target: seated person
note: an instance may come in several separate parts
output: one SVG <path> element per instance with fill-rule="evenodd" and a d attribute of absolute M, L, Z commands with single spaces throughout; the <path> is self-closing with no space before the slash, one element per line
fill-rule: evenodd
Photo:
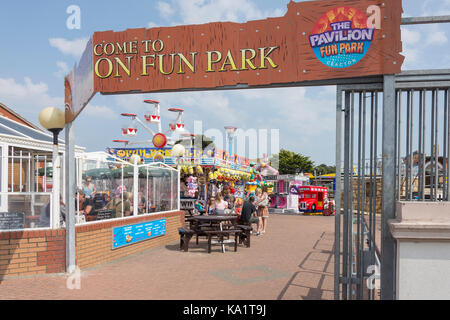
<path fill-rule="evenodd" d="M 207 215 L 212 214 L 213 214 L 213 206 L 215 199 L 216 198 L 212 197 L 207 201 L 206 208 L 206 213 Z"/>
<path fill-rule="evenodd" d="M 198 211 L 200 215 L 203 215 L 205 213 L 205 209 L 203 207 L 202 203 L 198 200 L 196 200 L 194 206 L 197 211 Z"/>
<path fill-rule="evenodd" d="M 108 204 L 104 209 L 108 209 L 113 210 L 113 214 L 115 211 L 115 217 L 120 217 L 131 216 L 133 213 L 133 208 L 132 208 L 130 200 L 129 200 L 131 193 L 125 192 L 123 194 L 123 202 L 122 199 L 122 195 L 119 191 L 116 195 L 115 199 L 109 203 Z"/>
<path fill-rule="evenodd" d="M 78 190 L 78 195 L 76 195 L 76 201 L 78 201 L 78 205 L 77 208 L 79 211 L 79 215 L 83 215 L 86 217 L 86 221 L 90 220 L 88 218 L 91 213 L 93 213 L 93 207 L 91 203 L 87 200 L 86 200 L 84 192 L 82 190 Z"/>
<path fill-rule="evenodd" d="M 260 225 L 260 220 L 261 219 L 256 216 L 257 210 L 255 206 L 255 199 L 254 197 L 250 197 L 248 201 L 244 201 L 240 218 L 240 223 L 246 224 L 249 225 L 256 223 L 257 225 L 257 230 L 259 233 Z"/>
<path fill-rule="evenodd" d="M 216 196 L 212 206 L 213 212 L 212 214 L 216 214 L 221 215 L 225 214 L 225 209 L 228 209 L 228 203 L 222 199 L 222 197 L 219 192 Z"/>

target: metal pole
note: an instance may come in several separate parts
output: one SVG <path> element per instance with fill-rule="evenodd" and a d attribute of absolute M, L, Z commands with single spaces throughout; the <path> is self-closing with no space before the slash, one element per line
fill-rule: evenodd
<path fill-rule="evenodd" d="M 344 153 L 344 210 L 343 233 L 343 262 L 342 260 L 343 268 L 342 274 L 344 278 L 342 286 L 342 296 L 343 300 L 347 300 L 348 291 L 348 287 L 350 282 L 348 268 L 349 270 L 348 262 L 349 250 L 348 246 L 349 242 L 349 225 L 348 221 L 349 217 L 349 174 L 350 170 L 349 165 L 350 143 L 350 132 L 350 92 L 346 91 L 345 94 L 345 114 Z"/>
<path fill-rule="evenodd" d="M 76 236 L 75 223 L 75 174 L 76 176 L 75 167 L 75 144 L 73 123 L 67 123 L 65 127 L 65 149 L 66 178 L 65 180 L 67 185 L 66 190 L 65 205 L 66 203 L 66 271 L 70 273 L 74 273 L 76 266 L 76 261 L 75 240 Z"/>
<path fill-rule="evenodd" d="M 418 147 L 418 170 L 417 174 L 418 180 L 418 199 L 422 199 L 422 193 L 423 188 L 422 183 L 422 169 L 421 171 L 422 163 L 422 154 L 423 142 L 422 138 L 423 136 L 422 132 L 423 126 L 423 91 L 419 91 L 419 132 L 418 136 L 419 140 Z"/>
<path fill-rule="evenodd" d="M 369 233 L 371 236 L 371 240 L 369 243 L 371 265 L 375 265 L 374 233 L 372 232 L 373 228 L 375 212 L 376 198 L 376 170 L 375 166 L 376 162 L 375 139 L 376 121 L 375 114 L 375 97 L 373 91 L 371 94 L 371 98 L 370 135 L 370 189 L 369 212 Z M 373 290 L 369 290 L 371 291 L 369 296 L 372 300 L 374 296 Z"/>
<path fill-rule="evenodd" d="M 443 129 L 443 181 L 443 195 L 442 200 L 448 200 L 447 195 L 447 191 L 446 176 L 445 168 L 447 167 L 448 163 L 446 157 L 448 145 L 447 144 L 447 131 L 448 129 L 446 120 L 448 116 L 448 90 L 444 90 L 444 118 L 443 124 L 444 122 Z"/>
<path fill-rule="evenodd" d="M 405 197 L 406 201 L 411 200 L 410 195 L 411 180 L 410 179 L 411 160 L 410 155 L 412 153 L 410 140 L 412 139 L 410 134 L 411 130 L 410 131 L 411 121 L 411 91 L 407 91 L 407 100 L 406 111 L 407 115 L 406 124 L 406 158 L 405 156 L 406 161 L 405 182 Z"/>
<path fill-rule="evenodd" d="M 396 205 L 395 198 L 395 147 L 392 137 L 395 137 L 395 75 L 388 75 L 384 76 L 383 91 L 384 89 L 383 99 L 383 119 L 382 148 L 383 152 L 382 187 L 383 185 L 382 193 L 383 197 L 382 206 L 383 211 L 382 218 L 381 243 L 382 247 L 381 272 L 381 299 L 386 300 L 391 300 L 395 299 L 395 273 L 396 243 L 390 232 L 389 228 L 388 221 L 395 218 Z"/>
<path fill-rule="evenodd" d="M 410 143 L 409 148 L 410 151 L 409 156 L 409 179 L 410 183 L 409 190 L 409 200 L 412 201 L 413 199 L 414 182 L 413 175 L 413 139 L 414 117 L 414 92 L 413 90 L 409 93 L 411 94 L 410 107 L 410 127 L 409 138 L 410 136 L 409 143 Z"/>
<path fill-rule="evenodd" d="M 426 96 L 427 92 L 425 89 L 423 92 L 423 108 L 422 113 L 423 111 L 422 134 L 422 144 L 423 142 L 422 149 L 422 153 L 421 157 L 422 161 L 422 165 L 420 169 L 421 170 L 422 180 L 422 195 L 421 200 L 423 201 L 425 200 L 426 178 L 426 173 L 425 169 L 426 161 Z"/>
<path fill-rule="evenodd" d="M 60 168 L 61 166 L 59 160 L 58 148 L 58 144 L 53 144 L 53 157 L 52 162 L 53 170 L 53 174 L 52 181 L 53 179 L 52 196 L 52 203 L 53 201 L 52 208 L 52 229 L 58 229 L 60 225 Z"/>
<path fill-rule="evenodd" d="M 139 170 L 137 161 L 137 157 L 134 158 L 133 169 L 133 215 L 136 216 L 138 215 L 138 207 L 139 203 L 138 202 L 139 182 Z"/>
<path fill-rule="evenodd" d="M 429 200 L 433 202 L 435 190 L 434 187 L 434 180 L 435 178 L 433 174 L 434 149 L 434 144 L 435 122 L 435 99 L 436 91 L 432 89 L 431 108 L 431 132 L 430 153 L 430 164 L 429 168 L 430 168 L 429 172 L 430 182 L 430 195 Z"/>
<path fill-rule="evenodd" d="M 435 145 L 434 149 L 435 155 L 434 169 L 435 185 L 436 189 L 435 190 L 434 197 L 435 195 L 434 201 L 437 201 L 438 197 L 439 185 L 439 171 L 438 167 L 439 161 L 439 89 L 437 89 L 435 99 L 436 97 L 435 107 L 436 105 L 435 112 Z"/>
<path fill-rule="evenodd" d="M 448 109 L 447 117 L 448 118 L 443 120 L 447 122 L 447 126 L 448 130 L 447 135 L 447 141 L 448 145 L 447 150 L 447 195 L 447 201 L 450 201 L 450 109 L 449 111 Z M 449 109 L 450 107 L 450 94 L 447 94 L 447 108 Z"/>
<path fill-rule="evenodd" d="M 362 278 L 361 268 L 360 267 L 362 263 L 362 256 L 361 254 L 362 250 L 361 243 L 360 239 L 362 230 L 361 227 L 361 186 L 362 182 L 361 178 L 362 174 L 361 167 L 362 143 L 361 139 L 362 135 L 362 94 L 360 91 L 359 95 L 358 118 L 358 158 L 357 162 L 358 168 L 357 172 L 358 176 L 357 181 L 357 226 L 356 249 L 356 274 L 357 278 L 356 287 L 356 298 L 361 301 L 362 297 L 362 286 L 360 281 Z"/>
<path fill-rule="evenodd" d="M 341 211 L 340 213 L 341 203 L 341 175 L 342 131 L 342 90 L 337 86 L 336 101 L 336 165 L 335 188 L 335 207 L 336 211 L 335 216 L 335 232 L 334 255 L 334 300 L 339 300 L 340 298 L 340 227 L 340 219 Z"/>
<path fill-rule="evenodd" d="M 354 91 L 351 92 L 350 119 L 350 180 L 350 190 L 348 195 L 350 201 L 349 222 L 349 239 L 350 243 L 349 245 L 350 249 L 349 260 L 349 278 L 350 282 L 349 295 L 350 300 L 354 299 L 353 298 L 353 274 L 354 256 L 353 233 L 353 220 L 354 202 L 353 198 L 354 176 L 354 130 L 354 101 L 355 95 Z"/>
<path fill-rule="evenodd" d="M 364 270 L 364 259 L 363 255 L 364 249 L 364 239 L 365 233 L 364 233 L 366 210 L 366 183 L 367 185 L 366 178 L 365 164 L 366 146 L 366 106 L 367 108 L 366 99 L 366 93 L 367 92 L 363 91 L 363 105 L 362 128 L 362 153 L 361 157 L 362 161 L 362 164 L 360 162 L 360 166 L 362 165 L 362 178 L 363 180 L 361 201 L 362 205 L 361 230 L 361 235 L 360 242 L 361 250 L 360 255 L 361 253 L 360 261 L 361 259 L 360 272 L 361 276 L 360 280 L 361 292 L 363 292 Z"/>
<path fill-rule="evenodd" d="M 398 180 L 397 185 L 398 191 L 398 195 L 397 197 L 399 202 L 401 199 L 402 182 L 401 161 L 401 134 L 402 122 L 401 118 L 402 102 L 402 92 L 403 91 L 399 90 L 398 95 L 399 96 L 398 100 L 398 104 L 396 117 L 397 121 L 397 162 Z"/>

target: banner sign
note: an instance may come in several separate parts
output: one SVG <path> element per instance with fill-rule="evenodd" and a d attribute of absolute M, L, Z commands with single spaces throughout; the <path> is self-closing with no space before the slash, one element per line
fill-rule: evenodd
<path fill-rule="evenodd" d="M 94 70 L 94 91 L 105 93 L 150 92 L 190 89 L 217 88 L 245 84 L 249 86 L 264 86 L 300 82 L 399 73 L 404 59 L 399 53 L 402 49 L 400 31 L 402 9 L 400 0 L 381 1 L 373 0 L 326 0 L 328 1 L 289 2 L 287 13 L 283 17 L 239 23 L 221 22 L 198 25 L 133 29 L 118 32 L 108 31 L 94 33 L 92 50 Z"/>
<path fill-rule="evenodd" d="M 239 169 L 242 167 L 249 165 L 249 159 L 237 155 L 229 156 L 225 151 L 218 149 L 213 149 L 211 155 L 209 155 L 201 150 L 193 148 L 187 148 L 181 162 L 185 164 L 187 159 L 198 160 L 198 164 L 209 165 L 215 165 L 228 167 L 232 167 L 232 169 Z M 132 155 L 137 154 L 143 159 L 144 163 L 155 162 L 162 162 L 170 165 L 176 163 L 176 158 L 171 156 L 172 148 L 108 148 L 106 152 L 122 160 L 128 160 Z"/>
<path fill-rule="evenodd" d="M 138 224 L 118 227 L 113 229 L 113 242 L 112 249 L 116 249 L 125 246 L 153 238 L 161 236 L 166 234 L 166 219 L 160 219 L 162 220 L 157 220 Z"/>
<path fill-rule="evenodd" d="M 123 160 L 129 159 L 132 155 L 136 154 L 140 156 L 143 160 L 157 160 L 163 162 L 165 159 L 172 158 L 172 148 L 108 148 L 107 152 Z M 190 149 L 186 149 L 184 156 L 186 158 L 198 158 L 203 156 L 203 152 L 204 151 L 192 148 Z"/>

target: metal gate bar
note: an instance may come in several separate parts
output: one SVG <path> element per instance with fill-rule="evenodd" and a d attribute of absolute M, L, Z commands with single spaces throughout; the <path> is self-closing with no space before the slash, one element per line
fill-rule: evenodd
<path fill-rule="evenodd" d="M 395 299 L 395 260 L 396 250 L 395 243 L 388 228 L 388 220 L 395 218 L 396 200 L 421 201 L 450 201 L 450 114 L 449 110 L 450 100 L 450 70 L 432 71 L 405 72 L 397 76 L 385 77 L 385 84 L 364 84 L 337 86 L 337 109 L 336 163 L 337 167 L 336 192 L 336 207 L 338 214 L 343 209 L 341 238 L 341 216 L 336 214 L 335 271 L 335 298 L 350 299 L 377 298 L 376 290 L 367 287 L 369 277 L 373 280 L 378 277 L 368 271 L 368 267 L 377 265 L 378 258 L 381 263 L 381 299 Z M 381 229 L 381 238 L 377 239 L 380 226 L 377 216 L 380 208 L 380 196 L 382 200 Z M 379 150 L 378 146 L 382 146 L 382 170 L 378 167 Z M 383 108 L 383 120 L 380 127 L 378 120 L 378 109 Z M 383 99 L 382 107 L 378 103 L 380 91 Z M 383 138 L 381 145 L 378 137 L 380 132 Z M 342 166 L 343 168 L 342 182 L 339 178 Z M 342 149 L 343 147 L 343 164 L 341 164 Z M 342 122 L 341 112 L 345 114 Z M 370 121 L 370 125 L 366 126 L 366 121 Z M 343 194 L 340 188 L 343 182 Z M 369 159 L 365 158 L 368 153 Z M 426 83 L 424 87 L 419 86 Z"/>

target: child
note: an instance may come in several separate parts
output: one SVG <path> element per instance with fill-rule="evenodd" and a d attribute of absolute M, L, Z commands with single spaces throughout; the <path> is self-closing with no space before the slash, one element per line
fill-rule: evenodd
<path fill-rule="evenodd" d="M 202 203 L 200 203 L 197 199 L 194 204 L 196 210 L 201 214 L 204 214 L 201 212 L 205 210 L 204 209 Z"/>

